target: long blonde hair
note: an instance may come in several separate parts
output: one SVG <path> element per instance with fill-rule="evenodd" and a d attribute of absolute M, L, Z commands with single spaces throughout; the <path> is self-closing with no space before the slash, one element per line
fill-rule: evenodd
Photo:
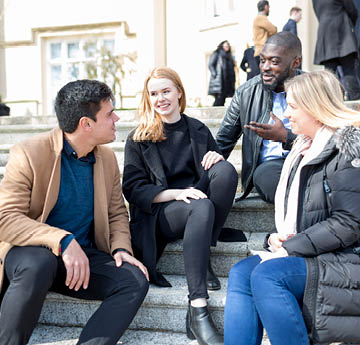
<path fill-rule="evenodd" d="M 140 103 L 137 112 L 140 119 L 139 124 L 133 136 L 133 141 L 149 141 L 156 142 L 165 140 L 164 128 L 161 116 L 155 111 L 151 105 L 149 92 L 148 91 L 148 83 L 151 78 L 161 79 L 163 78 L 171 81 L 181 94 L 179 101 L 180 113 L 184 112 L 186 105 L 186 97 L 184 87 L 178 74 L 173 70 L 167 67 L 159 67 L 153 69 L 145 80 Z"/>
<path fill-rule="evenodd" d="M 344 102 L 344 93 L 342 85 L 332 72 L 327 70 L 319 71 L 301 74 L 285 82 L 285 88 L 286 92 L 291 91 L 294 99 L 297 105 L 316 119 L 323 124 L 334 129 L 352 125 L 358 127 L 360 124 L 360 112 L 354 110 L 346 106 Z"/>

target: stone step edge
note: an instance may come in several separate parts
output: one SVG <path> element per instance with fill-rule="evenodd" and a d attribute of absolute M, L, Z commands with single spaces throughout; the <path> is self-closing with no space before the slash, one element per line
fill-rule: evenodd
<path fill-rule="evenodd" d="M 128 329 L 121 338 L 118 344 L 135 345 L 192 345 L 198 345 L 196 341 L 189 340 L 184 333 L 172 331 L 163 331 Z M 75 345 L 77 342 L 83 327 L 66 327 L 46 325 L 39 324 L 35 329 L 29 341 L 28 345 Z"/>
<path fill-rule="evenodd" d="M 114 142 L 107 144 L 104 145 L 110 147 L 113 151 L 118 152 L 124 152 L 125 144 L 126 144 L 125 141 L 114 141 Z M 9 153 L 11 148 L 14 144 L 0 144 L 0 153 L 6 154 Z M 241 150 L 242 146 L 242 142 L 239 140 L 235 146 L 234 150 Z"/>
<path fill-rule="evenodd" d="M 150 284 L 149 291 L 142 304 L 141 308 L 153 308 L 168 309 L 169 307 L 175 309 L 187 309 L 187 293 L 188 295 L 186 280 L 185 276 L 165 275 L 168 280 L 173 283 L 173 287 L 169 288 L 160 287 Z M 44 303 L 71 304 L 93 305 L 97 306 L 102 302 L 98 300 L 85 300 L 71 297 L 54 292 L 48 292 Z M 219 277 L 222 286 L 221 290 L 215 291 L 209 291 L 210 298 L 209 301 L 209 306 L 212 310 L 216 310 L 220 311 L 224 309 L 227 284 L 227 278 Z M 159 297 L 164 297 L 160 301 L 156 299 Z M 176 279 L 178 284 L 174 284 L 174 278 Z"/>

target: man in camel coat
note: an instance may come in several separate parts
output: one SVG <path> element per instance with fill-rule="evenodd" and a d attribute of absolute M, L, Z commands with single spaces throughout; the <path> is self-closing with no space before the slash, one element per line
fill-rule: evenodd
<path fill-rule="evenodd" d="M 103 145 L 115 140 L 115 122 L 119 119 L 114 112 L 112 91 L 102 82 L 86 80 L 79 80 L 67 84 L 59 92 L 56 99 L 55 108 L 60 128 L 34 137 L 14 146 L 11 150 L 5 174 L 0 186 L 0 279 L 1 285 L 0 345 L 14 345 L 27 344 L 39 317 L 46 294 L 49 290 L 77 298 L 103 301 L 84 328 L 77 344 L 95 345 L 116 344 L 134 317 L 148 290 L 148 275 L 145 267 L 133 257 L 128 224 L 128 216 L 123 200 L 119 169 L 114 153 Z"/>

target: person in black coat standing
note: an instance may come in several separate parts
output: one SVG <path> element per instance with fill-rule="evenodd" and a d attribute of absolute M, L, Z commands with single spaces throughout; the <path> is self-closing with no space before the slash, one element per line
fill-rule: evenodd
<path fill-rule="evenodd" d="M 208 290 L 220 290 L 220 282 L 213 273 L 210 264 L 210 246 L 215 245 L 223 225 L 232 206 L 238 179 L 236 171 L 232 164 L 226 161 L 220 153 L 210 131 L 202 122 L 183 114 L 186 104 L 185 90 L 177 73 L 168 67 L 154 69 L 146 79 L 139 108 L 140 124 L 128 137 L 125 148 L 125 157 L 123 181 L 123 192 L 130 205 L 130 226 L 134 253 L 148 268 L 150 281 L 160 286 L 167 287 L 171 286 L 164 276 L 156 270 L 156 264 L 166 244 L 183 238 L 183 251 L 185 271 L 189 292 L 189 302 L 186 323 L 187 336 L 191 339 L 196 339 L 200 345 L 223 345 L 223 340 L 213 323 L 207 308 Z"/>
<path fill-rule="evenodd" d="M 251 79 L 252 78 L 260 73 L 259 65 L 254 56 L 254 47 L 252 46 L 247 48 L 244 52 L 243 58 L 241 62 L 240 66 L 243 71 L 247 73 L 247 80 Z"/>
<path fill-rule="evenodd" d="M 210 79 L 209 86 L 209 90 L 208 94 L 214 96 L 215 100 L 213 106 L 223 106 L 227 97 L 231 97 L 234 95 L 235 87 L 235 62 L 233 58 L 230 45 L 228 41 L 222 41 L 215 50 L 210 57 L 208 66 L 211 74 Z"/>
<path fill-rule="evenodd" d="M 358 43 L 355 35 L 354 28 L 357 18 L 357 10 L 352 0 L 312 0 L 314 10 L 319 22 L 314 60 L 314 64 L 323 65 L 335 73 L 338 66 L 342 66 L 344 86 L 347 92 L 347 100 L 353 100 L 360 99 L 360 88 L 356 76 L 356 71 L 355 66 L 358 55 Z"/>
<path fill-rule="evenodd" d="M 360 113 L 347 107 L 343 100 L 343 88 L 331 71 L 319 71 L 299 75 L 285 83 L 288 105 L 285 115 L 290 121 L 292 131 L 298 136 L 284 164 L 275 197 L 275 231 L 265 238 L 264 247 L 269 251 L 260 251 L 236 264 L 230 271 L 225 310 L 225 345 L 245 344 L 250 345 L 260 345 L 264 327 L 272 345 L 303 345 L 339 342 L 360 343 L 360 310 L 359 306 L 360 292 L 359 278 L 360 274 Z"/>

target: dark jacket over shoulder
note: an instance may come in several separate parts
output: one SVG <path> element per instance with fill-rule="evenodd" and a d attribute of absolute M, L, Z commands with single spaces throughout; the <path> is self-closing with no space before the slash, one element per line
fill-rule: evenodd
<path fill-rule="evenodd" d="M 313 0 L 313 7 L 319 22 L 317 37 L 314 60 L 314 64 L 322 64 L 326 61 L 331 59 L 343 57 L 353 53 L 358 53 L 358 46 L 354 30 L 354 28 L 357 18 L 357 10 L 352 0 Z"/>
<path fill-rule="evenodd" d="M 240 66 L 243 71 L 247 73 L 247 81 L 260 73 L 259 66 L 254 56 L 254 48 L 252 47 L 248 47 L 244 52 L 243 58 L 241 62 Z"/>
<path fill-rule="evenodd" d="M 243 191 L 243 197 L 249 194 L 253 186 L 252 181 L 252 177 L 258 161 L 262 142 L 262 138 L 249 129 L 244 129 L 243 126 L 253 121 L 264 123 L 268 123 L 270 118 L 270 112 L 272 109 L 272 92 L 264 88 L 260 74 L 245 83 L 237 89 L 220 127 L 216 139 L 219 148 L 225 158 L 228 158 L 231 152 L 235 146 L 241 135 L 243 135 L 242 148 L 242 164 L 241 179 Z M 282 147 L 289 150 L 296 136 L 288 129 L 287 141 Z"/>
<path fill-rule="evenodd" d="M 287 31 L 292 33 L 297 36 L 297 25 L 296 21 L 290 18 L 286 24 L 284 25 L 283 30 L 283 31 Z"/>
<path fill-rule="evenodd" d="M 151 282 L 161 286 L 171 286 L 167 281 L 160 273 L 156 271 L 156 264 L 161 255 L 166 243 L 156 233 L 157 219 L 160 208 L 160 204 L 152 202 L 156 195 L 168 188 L 167 182 L 157 144 L 152 142 L 135 142 L 132 138 L 134 131 L 128 136 L 125 148 L 125 157 L 123 181 L 123 192 L 130 205 L 130 226 L 133 248 L 135 256 L 145 264 L 149 272 Z M 209 129 L 201 122 L 183 114 L 188 126 L 190 139 L 195 162 L 196 172 L 200 178 L 204 174 L 204 170 L 201 164 L 202 157 L 209 151 L 219 151 Z"/>
<path fill-rule="evenodd" d="M 320 155 L 302 168 L 300 176 L 297 235 L 284 242 L 283 246 L 287 251 L 289 255 L 305 257 L 307 266 L 307 280 L 304 298 L 303 311 L 304 317 L 314 344 L 322 343 L 343 342 L 360 343 L 360 256 L 353 251 L 359 244 L 360 232 L 360 130 L 353 127 L 348 127 L 338 131 L 330 140 Z"/>

